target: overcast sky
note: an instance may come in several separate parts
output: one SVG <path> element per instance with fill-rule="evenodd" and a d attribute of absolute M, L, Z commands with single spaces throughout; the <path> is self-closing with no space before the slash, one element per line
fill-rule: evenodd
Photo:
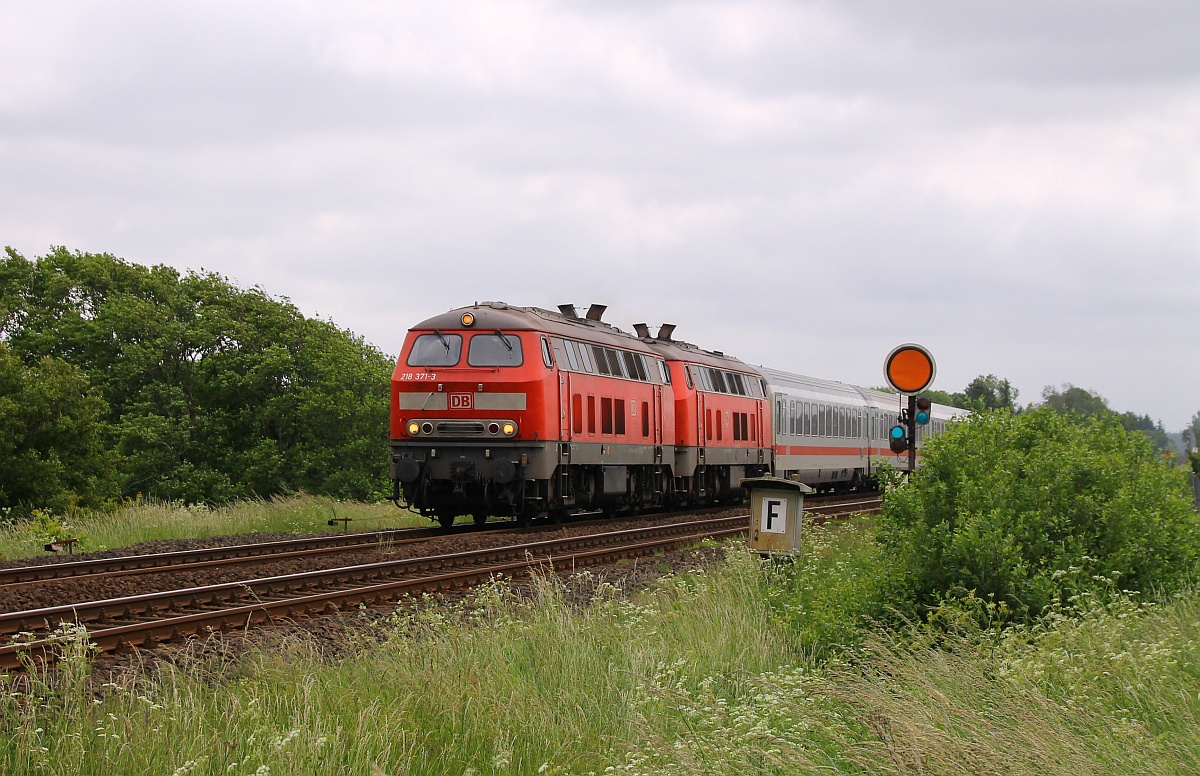
<path fill-rule="evenodd" d="M 526 306 L 606 303 L 609 323 L 677 323 L 677 337 L 763 365 L 863 385 L 880 385 L 884 357 L 897 343 L 920 342 L 938 358 L 937 388 L 955 392 L 981 372 L 1007 377 L 1033 402 L 1045 385 L 1069 382 L 1096 390 L 1116 409 L 1150 414 L 1175 432 L 1200 408 L 1200 4 L 1189 2 L 653 2 L 60 2 L 8 2 L 0 6 L 0 241 L 33 258 L 55 245 L 188 269 L 208 269 L 292 300 L 304 313 L 332 319 L 394 355 L 408 326 L 439 312 L 489 298 Z"/>

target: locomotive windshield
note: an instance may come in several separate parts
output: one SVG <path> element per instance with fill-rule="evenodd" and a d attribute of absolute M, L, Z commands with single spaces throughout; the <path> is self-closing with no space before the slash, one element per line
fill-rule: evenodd
<path fill-rule="evenodd" d="M 522 344 L 519 338 L 513 335 L 506 335 L 499 331 L 492 333 L 474 335 L 471 340 L 468 353 L 468 364 L 473 367 L 502 366 L 520 366 L 523 362 Z"/>
<path fill-rule="evenodd" d="M 449 367 L 457 364 L 461 356 L 462 340 L 461 336 L 457 334 L 443 334 L 439 332 L 432 334 L 423 334 L 417 337 L 413 345 L 407 360 L 407 366 L 428 366 Z"/>

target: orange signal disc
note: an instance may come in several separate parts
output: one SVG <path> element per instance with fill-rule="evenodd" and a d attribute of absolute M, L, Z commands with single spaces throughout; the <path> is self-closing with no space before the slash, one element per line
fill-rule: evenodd
<path fill-rule="evenodd" d="M 932 355 L 923 347 L 913 344 L 899 346 L 890 353 L 885 363 L 885 375 L 890 385 L 899 392 L 905 394 L 916 394 L 931 384 L 936 373 L 936 368 Z"/>

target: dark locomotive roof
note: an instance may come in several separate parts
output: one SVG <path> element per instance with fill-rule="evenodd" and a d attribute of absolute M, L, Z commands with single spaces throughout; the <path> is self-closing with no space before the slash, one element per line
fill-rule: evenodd
<path fill-rule="evenodd" d="M 668 338 L 674 326 L 665 326 L 658 337 L 637 337 L 599 319 L 605 308 L 595 304 L 585 317 L 579 316 L 571 305 L 562 305 L 563 313 L 535 307 L 517 307 L 498 301 L 489 301 L 448 311 L 423 321 L 412 327 L 412 331 L 453 330 L 509 331 L 530 330 L 568 338 L 651 352 L 667 360 L 676 360 L 757 375 L 757 370 L 737 358 L 715 351 L 707 351 L 693 344 Z M 461 315 L 470 311 L 475 317 L 475 324 L 468 329 L 461 324 Z M 647 331 L 639 324 L 638 331 Z"/>
<path fill-rule="evenodd" d="M 643 338 L 643 342 L 665 359 L 680 361 L 756 375 L 758 371 L 741 360 L 717 351 L 708 351 L 690 343 L 669 339 Z"/>
<path fill-rule="evenodd" d="M 478 330 L 487 332 L 496 330 L 509 331 L 530 330 L 562 337 L 629 349 L 648 350 L 643 342 L 636 337 L 598 319 L 572 316 L 535 307 L 516 307 L 503 302 L 481 302 L 474 305 L 455 309 L 430 318 L 412 327 L 411 331 L 431 331 L 435 329 L 447 331 L 464 331 Z M 471 312 L 475 317 L 475 323 L 470 327 L 464 327 L 461 321 L 462 313 Z"/>

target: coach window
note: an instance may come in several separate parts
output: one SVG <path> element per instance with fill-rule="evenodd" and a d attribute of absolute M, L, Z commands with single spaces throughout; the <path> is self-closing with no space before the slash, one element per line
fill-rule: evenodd
<path fill-rule="evenodd" d="M 481 333 L 473 336 L 470 343 L 467 361 L 470 366 L 479 367 L 511 367 L 523 365 L 522 341 L 515 335 L 506 335 L 498 330 L 492 333 Z"/>
<path fill-rule="evenodd" d="M 598 345 L 590 346 L 593 363 L 595 364 L 597 372 L 602 375 L 610 375 L 611 373 L 609 369 L 607 359 L 605 355 L 604 348 Z"/>
<path fill-rule="evenodd" d="M 639 368 L 640 364 L 636 363 L 640 355 L 627 351 L 620 351 L 624 361 L 625 371 L 631 379 L 642 380 L 646 380 Z"/>
<path fill-rule="evenodd" d="M 551 368 L 553 364 L 548 340 L 542 336 L 541 341 L 542 351 L 544 363 L 547 368 Z"/>
<path fill-rule="evenodd" d="M 585 344 L 568 341 L 578 360 L 581 371 L 588 373 L 594 373 L 594 368 L 592 364 L 589 349 Z"/>
<path fill-rule="evenodd" d="M 454 334 L 443 334 L 436 332 L 432 334 L 419 335 L 415 340 L 406 362 L 408 366 L 453 366 L 457 364 L 461 355 L 462 339 L 460 335 Z"/>
<path fill-rule="evenodd" d="M 709 375 L 714 385 L 717 392 L 724 393 L 730 393 L 726 385 L 723 373 L 720 370 L 712 369 L 709 371 Z"/>
<path fill-rule="evenodd" d="M 611 435 L 613 432 L 613 402 L 611 398 L 601 397 L 601 433 Z"/>
<path fill-rule="evenodd" d="M 568 364 L 573 371 L 582 371 L 576 346 L 574 342 L 569 340 L 564 340 L 564 350 Z"/>
<path fill-rule="evenodd" d="M 642 436 L 648 438 L 650 435 L 650 429 L 649 406 L 647 402 L 641 402 L 642 422 Z"/>
<path fill-rule="evenodd" d="M 604 348 L 602 352 L 608 360 L 608 374 L 615 378 L 629 377 L 625 373 L 624 369 L 620 368 L 620 356 L 617 355 L 617 351 L 610 348 Z"/>
<path fill-rule="evenodd" d="M 650 382 L 650 376 L 646 366 L 646 360 L 644 355 L 640 354 L 631 354 L 635 369 L 637 370 L 638 379 L 644 382 Z"/>
<path fill-rule="evenodd" d="M 838 431 L 837 436 L 844 437 L 850 436 L 847 430 L 847 410 L 843 407 L 838 407 L 837 411 Z"/>
<path fill-rule="evenodd" d="M 583 430 L 583 406 L 581 394 L 574 394 L 572 398 L 572 412 L 573 432 L 576 434 L 581 434 Z"/>
<path fill-rule="evenodd" d="M 588 433 L 592 435 L 596 434 L 596 404 L 594 395 L 589 395 L 587 400 L 588 408 Z"/>
<path fill-rule="evenodd" d="M 626 402 L 622 399 L 615 399 L 614 405 L 615 435 L 624 435 L 626 432 Z"/>

